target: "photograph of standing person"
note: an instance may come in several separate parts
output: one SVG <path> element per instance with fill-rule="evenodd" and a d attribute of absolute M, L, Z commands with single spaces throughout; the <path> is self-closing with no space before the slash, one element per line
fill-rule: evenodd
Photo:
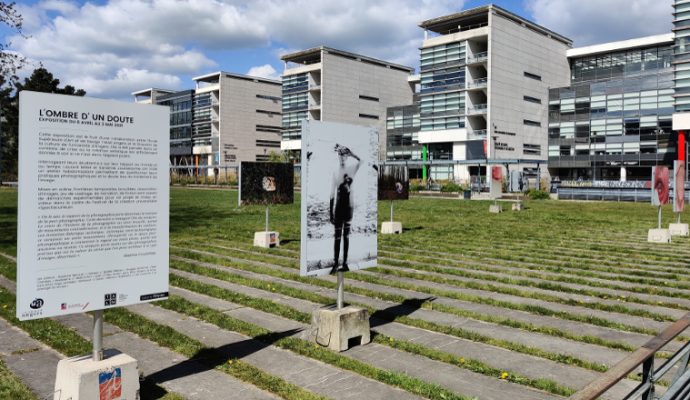
<path fill-rule="evenodd" d="M 361 163 L 361 159 L 348 148 L 336 143 L 334 150 L 338 155 L 339 161 L 339 167 L 332 180 L 332 187 L 330 201 L 330 209 L 329 213 L 331 223 L 335 226 L 334 243 L 334 264 L 331 271 L 332 274 L 339 271 L 349 271 L 347 261 L 349 246 L 349 237 L 354 206 L 353 202 L 352 189 L 353 178 L 356 175 Z M 339 266 L 339 259 L 341 244 L 341 240 L 343 251 L 343 262 Z"/>
<path fill-rule="evenodd" d="M 304 121 L 302 127 L 301 194 L 302 198 L 301 275 L 320 275 L 345 271 L 352 271 L 376 265 L 377 249 L 377 194 L 378 166 L 378 132 L 373 128 L 354 125 L 316 121 Z"/>

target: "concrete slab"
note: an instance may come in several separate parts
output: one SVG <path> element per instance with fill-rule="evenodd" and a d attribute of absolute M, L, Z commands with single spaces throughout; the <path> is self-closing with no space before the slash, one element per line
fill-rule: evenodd
<path fill-rule="evenodd" d="M 493 367 L 506 371 L 511 371 L 534 379 L 543 378 L 561 382 L 566 379 L 569 386 L 576 388 L 581 388 L 601 375 L 593 371 L 554 362 L 537 357 L 526 355 L 497 347 L 474 342 L 443 334 L 395 323 L 373 320 L 373 331 L 381 333 L 398 340 L 404 340 L 461 357 L 481 361 Z M 260 326 L 275 331 L 288 330 L 270 328 L 278 322 L 280 327 L 301 328 L 306 328 L 306 325 L 267 313 L 260 322 L 255 318 L 251 321 L 240 316 L 236 316 L 241 320 L 256 323 Z M 627 380 L 616 390 L 610 391 L 609 396 L 604 398 L 618 399 L 622 398 L 636 386 L 636 382 Z M 205 304 L 211 303 L 214 298 L 180 289 L 177 294 L 190 300 Z M 296 336 L 308 339 L 306 330 Z M 318 304 L 312 302 L 314 309 L 320 308 Z M 342 354 L 350 356 L 351 351 Z M 262 312 L 254 310 L 252 311 L 262 314 Z"/>
<path fill-rule="evenodd" d="M 546 335 L 524 331 L 519 329 L 462 318 L 452 315 L 430 310 L 419 309 L 407 315 L 411 317 L 443 325 L 465 329 L 485 335 L 542 349 L 556 353 L 566 354 L 607 365 L 614 364 L 623 358 L 626 353 L 602 347 Z M 317 292 L 335 298 L 335 289 L 319 288 L 305 284 L 288 280 L 231 268 L 216 266 L 206 263 L 198 263 L 211 268 L 217 268 L 235 273 L 239 275 L 269 282 L 279 282 L 285 285 L 313 292 Z M 354 294 L 348 293 L 346 288 L 346 303 L 350 301 L 380 309 L 384 309 L 395 306 L 395 304 Z M 357 281 L 351 280 L 346 282 L 346 287 L 351 284 L 360 285 Z M 333 277 L 321 277 L 317 279 L 333 279 Z M 430 284 L 437 286 L 445 286 L 434 283 Z M 420 296 L 430 297 L 428 295 L 420 294 Z M 283 270 L 292 270 L 283 268 Z"/>
<path fill-rule="evenodd" d="M 31 337 L 25 332 L 11 325 L 0 317 L 0 356 L 12 372 L 20 379 L 41 399 L 53 397 L 56 368 L 57 364 L 64 356 Z"/>
<path fill-rule="evenodd" d="M 660 243 L 664 244 L 671 243 L 671 235 L 669 229 L 649 229 L 647 238 L 647 242 L 652 243 Z"/>
<path fill-rule="evenodd" d="M 214 347 L 231 358 L 238 358 L 271 374 L 327 397 L 337 399 L 418 399 L 418 397 L 401 390 L 318 361 L 297 355 L 291 352 L 274 347 L 268 343 L 251 339 L 243 335 L 221 329 L 214 325 L 148 304 L 143 304 L 130 307 L 130 310 L 159 323 L 167 325 L 184 334 L 199 338 L 204 344 Z M 299 332 L 289 331 L 284 334 L 289 337 Z"/>

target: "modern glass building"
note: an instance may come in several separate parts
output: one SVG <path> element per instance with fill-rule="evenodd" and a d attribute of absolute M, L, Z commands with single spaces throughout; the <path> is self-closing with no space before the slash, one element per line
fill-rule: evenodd
<path fill-rule="evenodd" d="M 674 68 L 675 90 L 675 111 L 679 113 L 690 112 L 690 1 L 686 0 L 674 0 L 674 33 L 673 37 L 674 43 Z"/>
<path fill-rule="evenodd" d="M 418 141 L 426 150 L 429 160 L 444 160 L 448 162 L 430 166 L 431 179 L 449 179 L 466 182 L 486 173 L 486 164 L 512 165 L 512 169 L 531 169 L 546 163 L 547 91 L 549 87 L 561 86 L 568 83 L 569 71 L 564 54 L 572 45 L 569 39 L 495 5 L 488 5 L 421 22 L 419 26 L 425 30 L 420 53 L 419 130 Z M 388 159 L 395 159 L 396 155 L 389 155 Z"/>
<path fill-rule="evenodd" d="M 674 111 L 673 34 L 667 34 L 649 37 L 572 49 L 567 51 L 571 74 L 569 86 L 549 89 L 548 157 L 551 176 L 566 180 L 649 180 L 652 165 L 672 165 L 676 152 L 676 136 L 672 129 L 672 116 Z"/>
<path fill-rule="evenodd" d="M 193 90 L 186 90 L 162 96 L 157 99 L 157 104 L 170 107 L 170 161 L 172 165 L 192 165 L 192 134 L 193 104 L 194 94 Z"/>
<path fill-rule="evenodd" d="M 282 78 L 282 136 L 281 149 L 290 152 L 295 160 L 299 160 L 301 145 L 301 120 L 312 120 L 338 122 L 369 126 L 375 126 L 379 132 L 380 157 L 384 158 L 386 142 L 386 129 L 387 108 L 395 105 L 412 104 L 413 85 L 410 81 L 413 68 L 341 50 L 322 46 L 284 55 L 285 68 Z"/>
<path fill-rule="evenodd" d="M 690 1 L 686 0 L 674 0 L 674 7 L 673 35 L 674 43 L 674 105 L 675 113 L 673 117 L 673 129 L 678 133 L 679 153 L 677 158 L 686 162 L 686 177 L 688 173 L 687 160 L 689 150 L 688 145 L 687 135 L 690 130 Z"/>
<path fill-rule="evenodd" d="M 270 152 L 280 152 L 281 118 L 281 82 L 274 80 L 219 71 L 194 78 L 197 88 L 178 92 L 158 89 L 149 89 L 133 93 L 136 102 L 163 105 L 170 107 L 170 159 L 172 165 L 186 165 L 206 167 L 207 174 L 214 174 L 213 166 L 226 165 L 236 165 L 242 161 L 267 161 L 270 157 Z"/>
<path fill-rule="evenodd" d="M 386 118 L 386 161 L 414 161 L 422 159 L 424 148 L 418 141 L 418 136 L 420 129 L 420 116 L 418 100 L 418 96 L 414 95 L 414 104 L 387 108 Z M 410 178 L 415 179 L 422 178 L 422 166 L 415 164 L 409 166 L 410 174 Z"/>

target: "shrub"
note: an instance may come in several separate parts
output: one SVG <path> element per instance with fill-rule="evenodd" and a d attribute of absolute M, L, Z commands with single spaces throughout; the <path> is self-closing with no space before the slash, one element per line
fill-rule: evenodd
<path fill-rule="evenodd" d="M 449 182 L 441 186 L 441 192 L 445 193 L 458 192 L 458 193 L 463 191 L 463 187 L 453 182 Z"/>
<path fill-rule="evenodd" d="M 526 192 L 526 193 L 529 198 L 533 200 L 541 200 L 548 199 L 551 197 L 550 196 L 549 192 L 543 190 L 531 189 Z"/>
<path fill-rule="evenodd" d="M 422 180 L 420 179 L 410 179 L 409 184 L 409 191 L 412 192 L 418 192 L 424 190 L 426 190 L 426 186 Z"/>

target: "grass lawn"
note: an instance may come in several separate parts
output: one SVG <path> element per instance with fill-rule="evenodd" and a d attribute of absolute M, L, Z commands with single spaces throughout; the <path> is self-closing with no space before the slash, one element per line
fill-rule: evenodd
<path fill-rule="evenodd" d="M 648 204 L 604 202 L 525 201 L 525 211 L 512 213 L 508 202 L 502 214 L 489 214 L 489 202 L 415 197 L 408 201 L 395 202 L 395 220 L 403 223 L 404 234 L 379 236 L 379 267 L 347 275 L 347 292 L 353 303 L 366 308 L 378 319 L 417 332 L 429 332 L 437 339 L 454 341 L 454 347 L 437 347 L 391 333 L 377 332 L 373 342 L 391 351 L 403 353 L 490 378 L 499 388 L 507 385 L 566 397 L 585 384 L 572 377 L 578 374 L 587 377 L 605 372 L 615 362 L 601 354 L 623 357 L 690 309 L 689 238 L 676 238 L 668 245 L 646 244 L 647 229 L 656 227 L 657 209 Z M 334 300 L 327 292 L 336 286 L 331 278 L 304 278 L 298 276 L 300 237 L 299 192 L 295 204 L 270 207 L 270 229 L 280 231 L 281 247 L 268 250 L 251 247 L 254 231 L 264 230 L 264 206 L 237 206 L 236 191 L 171 188 L 170 229 L 172 286 L 304 324 L 310 323 L 307 303 L 316 307 Z M 200 351 L 222 366 L 215 369 L 285 398 L 322 398 L 321 394 L 308 391 L 247 363 L 224 364 L 213 350 L 204 350 L 204 344 L 169 328 L 123 309 L 107 313 L 105 320 L 191 358 Z M 292 352 L 428 398 L 480 398 L 386 365 L 378 366 L 308 345 L 302 338 L 269 339 L 271 344 Z M 272 337 L 271 330 L 252 321 L 237 320 L 209 306 L 174 297 L 158 306 L 261 341 Z M 54 321 L 26 324 L 12 319 L 13 303 L 0 315 L 42 342 L 69 355 L 86 347 L 74 332 Z M 16 190 L 0 189 L 0 253 L 16 256 Z M 469 350 L 474 349 L 509 351 L 519 360 L 532 360 L 543 367 L 528 368 L 520 363 L 509 364 Z M 7 390 L 21 390 L 21 384 L 0 363 L 0 399 Z M 14 261 L 0 257 L 0 275 L 15 280 Z M 379 223 L 389 219 L 390 202 L 379 202 Z M 670 205 L 663 208 L 663 225 L 676 221 Z M 61 345 L 56 338 L 64 334 L 72 335 L 70 345 Z M 0 291 L 2 301 L 12 302 L 13 294 Z M 222 288 L 223 284 L 236 285 L 237 291 Z"/>

